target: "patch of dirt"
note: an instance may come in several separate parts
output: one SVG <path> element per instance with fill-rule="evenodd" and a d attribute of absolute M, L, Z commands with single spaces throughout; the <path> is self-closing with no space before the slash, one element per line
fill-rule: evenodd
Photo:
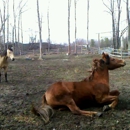
<path fill-rule="evenodd" d="M 27 60 L 23 58 L 17 58 L 14 62 L 10 62 L 8 73 L 8 84 L 4 80 L 4 75 L 2 75 L 2 81 L 0 84 L 0 130 L 96 130 L 129 130 L 130 128 L 130 78 L 129 80 L 130 74 L 130 63 L 129 59 L 126 60 L 127 64 L 125 67 L 116 70 L 110 71 L 110 83 L 111 89 L 117 89 L 120 91 L 119 102 L 118 106 L 114 109 L 104 113 L 103 117 L 99 118 L 95 117 L 91 118 L 77 115 L 73 115 L 70 111 L 61 111 L 55 110 L 55 115 L 51 119 L 50 123 L 45 126 L 43 122 L 40 117 L 36 116 L 31 113 L 31 109 L 32 103 L 37 104 L 41 103 L 41 98 L 43 94 L 46 90 L 50 84 L 60 80 L 75 81 L 79 81 L 83 79 L 90 74 L 86 71 L 91 68 L 92 59 L 99 56 L 90 56 L 85 55 L 77 56 L 71 56 L 69 57 L 61 55 L 54 55 L 52 56 L 46 55 L 42 61 L 36 59 L 32 60 Z M 102 111 L 102 107 L 94 108 L 96 107 L 92 107 L 85 110 Z"/>

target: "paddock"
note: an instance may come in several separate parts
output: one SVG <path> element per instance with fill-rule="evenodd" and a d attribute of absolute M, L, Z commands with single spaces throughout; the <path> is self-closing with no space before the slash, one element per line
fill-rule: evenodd
<path fill-rule="evenodd" d="M 67 130 L 98 129 L 96 130 L 103 129 L 109 130 L 112 129 L 130 129 L 130 78 L 129 80 L 130 74 L 130 59 L 125 59 L 127 64 L 125 67 L 110 71 L 110 82 L 111 90 L 116 89 L 120 91 L 119 101 L 118 105 L 115 110 L 111 110 L 107 112 L 101 117 L 93 117 L 93 118 L 76 115 L 74 115 L 68 111 L 60 111 L 56 110 L 55 113 L 56 113 L 51 119 L 50 124 L 44 125 L 43 121 L 38 117 L 32 114 L 30 110 L 31 110 L 31 106 L 32 102 L 40 104 L 41 98 L 43 94 L 46 90 L 49 85 L 57 81 L 65 80 L 66 81 L 79 81 L 89 75 L 89 72 L 87 72 L 91 67 L 93 57 L 94 58 L 98 58 L 102 55 L 83 55 L 75 56 L 57 55 L 45 55 L 42 61 L 37 59 L 39 58 L 34 58 L 34 60 L 27 60 L 23 57 L 16 57 L 15 61 L 10 63 L 8 70 L 8 78 L 9 82 L 7 83 L 2 80 L 0 84 L 0 130 L 13 130 L 17 129 L 32 130 L 40 130 L 38 129 L 47 130 Z M 101 111 L 103 107 L 90 107 L 85 110 L 92 110 Z"/>

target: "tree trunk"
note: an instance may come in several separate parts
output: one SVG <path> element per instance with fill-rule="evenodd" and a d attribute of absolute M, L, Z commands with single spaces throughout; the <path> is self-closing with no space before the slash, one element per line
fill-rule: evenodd
<path fill-rule="evenodd" d="M 7 0 L 7 46 L 8 48 L 9 38 L 9 0 Z"/>
<path fill-rule="evenodd" d="M 5 43 L 5 18 L 6 8 L 6 4 L 4 0 L 3 3 L 4 8 L 3 21 L 3 37 L 4 49 L 6 48 Z"/>
<path fill-rule="evenodd" d="M 90 46 L 89 43 L 89 0 L 87 2 L 87 50 L 88 50 Z"/>
<path fill-rule="evenodd" d="M 42 30 L 41 25 L 42 23 L 40 22 L 42 22 L 40 18 L 39 7 L 39 0 L 37 0 L 37 9 L 38 21 L 39 33 L 39 37 L 40 43 L 39 44 L 40 48 L 39 46 L 40 52 L 39 60 L 40 59 L 41 61 L 42 57 L 42 38 L 41 34 Z"/>
<path fill-rule="evenodd" d="M 68 0 L 68 55 L 72 54 L 71 53 L 70 38 L 70 6 L 71 0 Z"/>
<path fill-rule="evenodd" d="M 21 52 L 23 52 L 23 31 L 22 18 L 22 13 L 21 15 L 21 41 L 22 43 Z"/>
<path fill-rule="evenodd" d="M 118 17 L 116 31 L 116 37 L 117 41 L 116 39 L 117 43 L 117 48 L 118 50 L 121 46 L 119 33 L 120 29 L 120 18 L 121 10 L 120 6 L 121 4 L 121 0 L 117 0 L 118 12 Z"/>
<path fill-rule="evenodd" d="M 14 17 L 13 21 L 14 19 L 13 32 L 13 40 L 14 48 L 14 52 L 16 52 L 16 44 L 17 40 L 16 35 L 16 19 L 15 6 L 15 0 L 13 0 L 13 19 Z"/>
<path fill-rule="evenodd" d="M 115 50 L 116 48 L 116 37 L 115 30 L 115 26 L 114 13 L 112 13 L 112 26 L 113 38 L 113 46 Z"/>
<path fill-rule="evenodd" d="M 75 54 L 77 54 L 77 41 L 76 43 L 77 35 L 77 27 L 76 22 L 77 24 L 77 20 L 76 17 L 77 19 L 76 15 L 77 11 L 76 13 L 77 7 L 77 0 L 74 1 L 75 9 Z"/>
<path fill-rule="evenodd" d="M 48 54 L 50 51 L 50 27 L 49 14 L 49 8 L 50 0 L 48 3 L 47 16 L 48 28 Z"/>
<path fill-rule="evenodd" d="M 18 45 L 19 53 L 21 56 L 21 52 L 20 39 L 20 23 L 21 15 L 19 13 L 18 20 Z"/>
<path fill-rule="evenodd" d="M 126 50 L 127 48 L 130 52 L 130 23 L 129 10 L 129 0 L 126 1 L 126 6 L 127 18 L 128 30 L 128 46 L 126 46 Z"/>

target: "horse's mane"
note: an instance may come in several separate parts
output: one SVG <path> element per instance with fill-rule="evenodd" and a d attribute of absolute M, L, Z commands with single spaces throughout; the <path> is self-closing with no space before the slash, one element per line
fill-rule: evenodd
<path fill-rule="evenodd" d="M 93 63 L 91 71 L 88 71 L 92 73 L 89 75 L 90 76 L 86 78 L 82 81 L 91 81 L 93 79 L 95 71 L 97 71 L 99 69 L 103 69 L 103 65 L 104 63 L 102 59 L 95 59 L 94 58 Z"/>
<path fill-rule="evenodd" d="M 0 50 L 0 56 L 6 56 L 7 54 L 7 49 L 3 50 Z M 10 46 L 7 48 L 11 51 L 13 51 L 12 46 Z"/>
<path fill-rule="evenodd" d="M 13 52 L 13 51 L 12 47 L 8 47 L 9 50 Z"/>
<path fill-rule="evenodd" d="M 7 55 L 7 50 L 3 50 L 5 51 L 0 51 L 0 56 L 2 56 L 2 57 Z"/>

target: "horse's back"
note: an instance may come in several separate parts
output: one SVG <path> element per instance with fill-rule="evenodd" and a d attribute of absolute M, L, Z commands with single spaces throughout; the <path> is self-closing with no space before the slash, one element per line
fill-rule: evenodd
<path fill-rule="evenodd" d="M 71 92 L 72 90 L 73 92 L 73 82 L 57 82 L 53 84 L 47 89 L 46 94 L 50 94 L 54 96 L 59 95 L 63 95 Z"/>

